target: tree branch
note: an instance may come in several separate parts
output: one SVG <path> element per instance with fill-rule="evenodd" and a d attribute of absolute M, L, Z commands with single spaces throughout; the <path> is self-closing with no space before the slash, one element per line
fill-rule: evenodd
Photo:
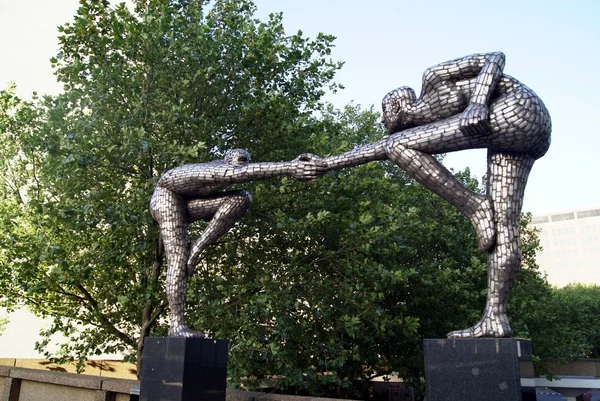
<path fill-rule="evenodd" d="M 99 309 L 98 304 L 92 296 L 80 283 L 76 283 L 75 285 L 78 290 L 82 292 L 89 305 L 86 305 L 88 309 L 96 315 L 100 321 L 102 327 L 106 329 L 122 341 L 128 345 L 133 347 L 136 343 L 136 341 L 128 336 L 124 333 L 119 330 L 111 323 L 109 319 L 104 316 Z"/>

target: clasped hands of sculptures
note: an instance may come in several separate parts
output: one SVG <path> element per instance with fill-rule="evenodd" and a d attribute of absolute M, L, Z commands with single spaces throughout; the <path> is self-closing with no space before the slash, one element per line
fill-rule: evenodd
<path fill-rule="evenodd" d="M 449 333 L 448 337 L 506 337 L 512 334 L 506 313 L 507 300 L 520 268 L 519 222 L 525 185 L 534 161 L 545 154 L 550 144 L 551 121 L 544 104 L 533 91 L 515 79 L 503 73 L 505 58 L 503 53 L 473 54 L 427 68 L 423 76 L 422 90 L 418 99 L 411 88 L 401 87 L 387 94 L 383 100 L 383 123 L 389 136 L 345 153 L 325 158 L 306 153 L 291 161 L 275 163 L 252 163 L 248 151 L 237 149 L 227 151 L 223 160 L 177 167 L 165 173 L 158 182 L 150 203 L 151 216 L 159 223 L 167 261 L 166 293 L 171 310 L 170 336 L 190 337 L 203 335 L 188 328 L 183 317 L 187 283 L 203 251 L 226 233 L 246 212 L 251 202 L 251 195 L 245 190 L 223 191 L 228 185 L 284 175 L 300 180 L 316 179 L 330 170 L 351 167 L 377 160 L 390 160 L 427 188 L 449 202 L 468 218 L 476 231 L 480 249 L 488 254 L 488 292 L 487 301 L 480 321 L 470 328 Z M 465 186 L 431 155 L 475 148 L 488 148 L 488 179 L 486 195 L 479 195 Z M 188 238 L 188 226 L 199 219 L 209 223 L 200 237 L 191 243 Z"/>

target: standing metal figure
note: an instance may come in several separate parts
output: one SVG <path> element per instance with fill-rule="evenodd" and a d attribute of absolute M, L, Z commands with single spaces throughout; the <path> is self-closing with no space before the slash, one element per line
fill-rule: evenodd
<path fill-rule="evenodd" d="M 159 180 L 150 202 L 150 210 L 153 217 L 159 224 L 167 262 L 166 294 L 171 311 L 171 326 L 168 335 L 178 337 L 204 337 L 202 333 L 192 331 L 185 323 L 184 313 L 187 285 L 202 252 L 230 230 L 238 220 L 242 218 L 251 204 L 251 194 L 244 190 L 221 192 L 225 187 L 233 184 L 278 176 L 287 175 L 299 180 L 310 180 L 320 176 L 326 172 L 325 164 L 319 157 L 309 154 L 303 154 L 293 161 L 274 163 L 251 163 L 249 152 L 242 149 L 236 149 L 226 152 L 224 159 L 202 164 L 192 164 L 180 166 L 166 172 Z M 200 220 L 209 222 L 201 236 L 191 244 L 188 239 L 188 228 L 190 224 Z"/>
<path fill-rule="evenodd" d="M 379 141 L 327 159 L 328 170 L 354 166 L 375 160 L 391 160 L 424 186 L 448 201 L 470 220 L 476 232 L 481 250 L 488 252 L 488 292 L 487 301 L 481 320 L 471 328 L 450 332 L 448 337 L 506 337 L 512 334 L 506 313 L 507 300 L 520 268 L 521 254 L 519 236 L 519 224 L 525 186 L 534 161 L 545 154 L 550 145 L 551 123 L 549 114 L 540 98 L 529 88 L 510 76 L 503 74 L 505 54 L 497 53 L 475 54 L 430 67 L 424 72 L 421 95 L 418 99 L 411 88 L 401 86 L 383 98 L 383 123 L 390 136 Z M 488 148 L 488 184 L 486 197 L 476 194 L 460 182 L 431 155 L 475 148 Z"/>

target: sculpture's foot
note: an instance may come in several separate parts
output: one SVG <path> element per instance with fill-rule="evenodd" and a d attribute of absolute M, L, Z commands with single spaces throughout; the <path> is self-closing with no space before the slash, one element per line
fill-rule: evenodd
<path fill-rule="evenodd" d="M 492 337 L 497 338 L 510 337 L 512 334 L 512 330 L 509 324 L 506 314 L 495 314 L 497 315 L 486 314 L 477 324 L 469 328 L 462 330 L 453 331 L 447 334 L 447 338 L 471 338 Z"/>
<path fill-rule="evenodd" d="M 483 252 L 487 252 L 491 250 L 495 244 L 496 238 L 496 231 L 495 227 L 492 203 L 490 199 L 486 197 L 481 202 L 475 211 L 470 217 L 470 221 L 475 230 L 478 239 L 479 249 Z"/>
<path fill-rule="evenodd" d="M 190 328 L 185 325 L 181 325 L 179 326 L 171 327 L 169 330 L 169 337 L 182 337 L 193 338 L 205 338 L 205 335 L 203 333 L 199 332 L 192 331 Z"/>

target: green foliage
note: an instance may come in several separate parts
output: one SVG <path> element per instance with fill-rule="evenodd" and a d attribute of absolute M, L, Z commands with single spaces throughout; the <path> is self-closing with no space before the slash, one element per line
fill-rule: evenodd
<path fill-rule="evenodd" d="M 593 285 L 572 284 L 562 288 L 549 288 L 537 292 L 535 301 L 529 300 L 527 307 L 519 316 L 522 323 L 520 334 L 526 337 L 531 338 L 535 353 L 542 362 L 548 360 L 558 360 L 562 362 L 566 362 L 584 358 L 598 358 L 600 354 L 600 343 L 599 328 L 595 318 L 600 309 L 600 287 Z M 544 368 L 543 362 L 539 367 Z"/>
<path fill-rule="evenodd" d="M 553 305 L 548 305 L 550 309 L 546 315 L 550 318 L 545 322 L 548 326 L 557 329 L 553 332 L 556 337 L 545 336 L 545 341 L 539 345 L 541 352 L 550 357 L 559 359 L 596 358 L 600 357 L 600 332 L 596 318 L 600 310 L 600 287 L 593 285 L 572 284 L 554 291 Z"/>
<path fill-rule="evenodd" d="M 60 27 L 60 53 L 52 59 L 58 80 L 64 84 L 64 94 L 27 103 L 19 101 L 10 90 L 2 93 L 2 161 L 3 195 L 2 236 L 2 303 L 25 302 L 37 314 L 55 317 L 52 327 L 44 333 L 38 348 L 44 350 L 54 332 L 67 336 L 58 354 L 46 355 L 59 362 L 99 353 L 141 350 L 140 337 L 165 334 L 164 312 L 166 307 L 162 279 L 164 264 L 157 228 L 146 209 L 158 175 L 177 164 L 211 160 L 230 147 L 247 147 L 258 160 L 293 158 L 298 152 L 310 149 L 302 118 L 317 109 L 324 89 L 338 87 L 331 80 L 339 65 L 327 60 L 333 38 L 322 34 L 313 40 L 284 33 L 280 15 L 273 15 L 264 23 L 252 18 L 255 7 L 248 1 L 218 1 L 206 8 L 207 1 L 137 1 L 133 12 L 122 4 L 112 8 L 107 1 L 83 0 L 73 21 Z"/>

